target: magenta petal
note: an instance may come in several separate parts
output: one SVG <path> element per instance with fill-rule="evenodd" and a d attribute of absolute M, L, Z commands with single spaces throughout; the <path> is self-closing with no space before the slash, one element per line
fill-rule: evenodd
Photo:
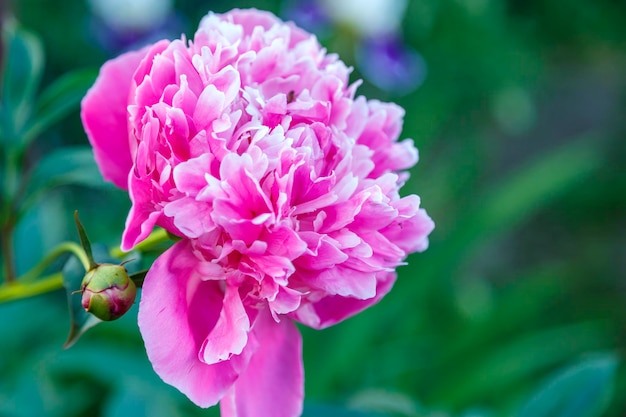
<path fill-rule="evenodd" d="M 303 388 L 301 341 L 294 320 L 319 329 L 333 325 L 377 302 L 390 290 L 396 277 L 394 269 L 403 263 L 410 252 L 426 249 L 433 222 L 421 208 L 418 195 L 402 197 L 400 192 L 418 155 L 411 139 L 400 140 L 404 111 L 397 105 L 355 97 L 358 83 L 348 85 L 350 70 L 337 56 L 327 53 L 313 36 L 267 13 L 252 9 L 219 14 L 209 13 L 191 39 L 165 40 L 107 63 L 83 103 L 82 119 L 104 177 L 127 190 L 132 203 L 120 247 L 126 251 L 149 237 L 155 225 L 182 239 L 158 258 L 145 279 L 138 320 L 150 361 L 163 380 L 179 389 L 198 405 L 209 406 L 222 401 L 222 417 L 296 417 L 302 410 Z"/>
<path fill-rule="evenodd" d="M 252 331 L 259 344 L 258 348 L 250 360 L 247 368 L 221 403 L 221 417 L 296 417 L 301 415 L 304 392 L 304 374 L 301 356 L 302 352 L 301 337 L 296 327 L 291 320 L 284 318 L 278 323 L 273 320 L 269 312 L 265 310 L 259 314 Z"/>
<path fill-rule="evenodd" d="M 240 297 L 237 287 L 227 286 L 219 318 L 215 326 L 204 342 L 199 356 L 209 365 L 221 362 L 230 359 L 232 355 L 240 355 L 247 343 L 250 324 L 249 319 Z"/>
<path fill-rule="evenodd" d="M 280 22 L 274 15 L 266 11 L 250 9 L 251 10 L 241 9 L 234 9 L 227 13 L 234 23 L 240 24 L 250 32 L 257 26 L 260 26 L 267 29 Z M 203 21 L 199 26 L 203 27 Z"/>
<path fill-rule="evenodd" d="M 424 209 L 419 209 L 415 215 L 403 222 L 392 225 L 385 230 L 385 236 L 389 239 L 393 239 L 397 246 L 408 252 L 421 251 L 427 250 L 429 243 L 428 235 L 433 231 L 435 226 L 433 221 L 428 215 Z"/>
<path fill-rule="evenodd" d="M 304 280 L 310 287 L 321 289 L 329 295 L 336 295 L 364 300 L 369 299 L 377 295 L 377 277 L 375 272 L 367 271 L 362 271 L 341 265 L 335 265 L 334 267 L 318 271 L 311 271 L 303 270 L 299 271 L 299 278 Z"/>
<path fill-rule="evenodd" d="M 152 199 L 153 192 L 150 187 L 151 181 L 138 178 L 134 175 L 131 175 L 128 183 L 131 200 L 133 204 L 126 220 L 126 226 L 122 238 L 121 250 L 130 251 L 136 244 L 146 238 L 151 232 L 157 221 L 161 215 L 161 211 L 156 211 Z"/>
<path fill-rule="evenodd" d="M 301 308 L 290 315 L 290 316 L 308 326 L 318 329 L 326 328 L 342 321 L 377 303 L 385 295 L 391 290 L 396 278 L 396 272 L 382 272 L 378 274 L 378 279 L 375 296 L 369 299 L 362 300 L 354 298 L 333 295 L 327 296 L 318 301 Z"/>
<path fill-rule="evenodd" d="M 157 259 L 149 271 L 144 282 L 139 310 L 138 322 L 148 356 L 156 373 L 167 383 L 172 385 L 189 397 L 196 404 L 203 407 L 214 405 L 222 398 L 238 376 L 229 360 L 211 365 L 204 364 L 198 356 L 202 344 L 214 326 L 218 319 L 222 305 L 223 294 L 218 281 L 202 281 L 193 268 L 199 263 L 192 252 L 191 245 L 186 240 L 176 244 Z"/>
<path fill-rule="evenodd" d="M 103 65 L 96 81 L 83 99 L 81 105 L 81 118 L 90 143 L 93 147 L 96 161 L 105 179 L 124 189 L 128 188 L 127 180 L 132 164 L 128 133 L 128 114 L 127 109 L 133 74 L 147 51 L 147 47 L 141 50 L 129 52 L 107 62 Z"/>

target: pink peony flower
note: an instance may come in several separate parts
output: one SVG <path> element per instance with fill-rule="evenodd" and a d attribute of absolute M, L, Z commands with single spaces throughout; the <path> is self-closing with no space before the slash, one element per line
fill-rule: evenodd
<path fill-rule="evenodd" d="M 82 104 L 82 119 L 104 177 L 129 192 L 132 203 L 121 245 L 127 250 L 148 236 L 155 224 L 183 238 L 158 258 L 145 278 L 139 310 L 139 325 L 150 361 L 162 379 L 182 391 L 195 403 L 206 408 L 220 401 L 223 417 L 293 417 L 302 413 L 303 377 L 300 336 L 293 321 L 317 328 L 328 327 L 374 304 L 389 291 L 396 277 L 395 270 L 411 252 L 425 250 L 433 224 L 415 195 L 399 197 L 399 189 L 409 175 L 403 171 L 417 163 L 417 152 L 411 140 L 398 141 L 404 112 L 398 106 L 354 96 L 357 84 L 348 85 L 349 69 L 337 57 L 322 50 L 315 37 L 269 13 L 253 10 L 237 10 L 221 15 L 211 13 L 202 20 L 192 40 L 163 41 L 107 62 Z"/>

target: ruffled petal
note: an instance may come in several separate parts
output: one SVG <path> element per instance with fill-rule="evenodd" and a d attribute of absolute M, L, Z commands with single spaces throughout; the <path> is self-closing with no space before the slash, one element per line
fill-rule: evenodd
<path fill-rule="evenodd" d="M 154 202 L 152 200 L 152 196 L 154 192 L 150 186 L 150 181 L 143 180 L 131 174 L 128 182 L 129 188 L 129 194 L 133 204 L 126 220 L 126 225 L 122 237 L 121 249 L 125 251 L 129 251 L 139 242 L 143 240 L 150 234 L 162 213 L 156 210 Z"/>
<path fill-rule="evenodd" d="M 326 53 L 314 36 L 259 10 L 236 10 L 223 15 L 208 14 L 191 40 L 161 41 L 142 51 L 127 54 L 105 65 L 98 80 L 83 103 L 83 120 L 103 175 L 128 191 L 132 203 L 121 244 L 126 251 L 147 237 L 156 225 L 183 239 L 159 257 L 146 277 L 138 321 L 154 371 L 200 406 L 208 406 L 222 400 L 222 417 L 295 417 L 302 411 L 303 383 L 301 341 L 293 319 L 318 329 L 333 325 L 377 302 L 390 290 L 396 277 L 394 269 L 403 263 L 410 252 L 426 249 L 433 224 L 415 195 L 401 198 L 399 193 L 419 155 L 410 139 L 399 141 L 404 111 L 396 105 L 354 98 L 358 84 L 348 85 L 350 69 L 334 55 Z"/>
<path fill-rule="evenodd" d="M 302 352 L 301 337 L 296 327 L 291 320 L 284 319 L 279 322 L 275 322 L 267 310 L 266 310 L 259 313 L 252 331 L 258 343 L 258 348 L 251 358 L 246 370 L 239 378 L 235 384 L 220 404 L 222 417 L 296 417 L 301 415 L 304 392 L 304 374 L 301 356 Z"/>
<path fill-rule="evenodd" d="M 202 281 L 200 276 L 194 269 L 198 262 L 193 253 L 189 242 L 181 240 L 157 259 L 149 271 L 144 282 L 139 310 L 138 323 L 145 345 L 148 357 L 155 371 L 165 382 L 174 386 L 190 398 L 193 402 L 202 407 L 214 405 L 222 398 L 237 378 L 237 374 L 230 360 L 208 365 L 199 359 L 199 354 L 202 344 L 217 322 L 219 317 L 224 295 L 217 280 Z"/>
<path fill-rule="evenodd" d="M 323 329 L 338 323 L 348 318 L 377 303 L 385 295 L 391 290 L 396 278 L 396 272 L 379 272 L 376 290 L 376 295 L 371 298 L 363 300 L 355 298 L 333 295 L 327 296 L 316 302 L 303 305 L 295 312 L 289 315 L 294 319 L 308 326 L 318 329 Z"/>

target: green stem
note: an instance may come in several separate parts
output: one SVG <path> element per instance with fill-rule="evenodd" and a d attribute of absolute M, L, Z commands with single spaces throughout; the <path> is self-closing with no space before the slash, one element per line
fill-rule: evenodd
<path fill-rule="evenodd" d="M 4 260 L 4 273 L 6 282 L 10 283 L 15 281 L 17 276 L 15 265 L 14 249 L 13 244 L 13 231 L 18 219 L 15 207 L 17 194 L 20 184 L 20 163 L 22 152 L 18 149 L 13 149 L 9 148 L 5 150 L 5 159 L 4 164 L 5 172 L 2 172 L 4 182 L 0 185 L 2 194 L 0 212 L 1 233 L 0 240 L 1 253 Z"/>
<path fill-rule="evenodd" d="M 76 243 L 72 242 L 65 242 L 58 245 L 35 266 L 16 280 L 0 285 L 0 303 L 31 297 L 60 289 L 63 287 L 63 274 L 60 272 L 38 279 L 52 263 L 56 259 L 61 255 L 68 252 L 76 256 L 80 261 L 86 271 L 90 270 L 90 261 L 86 253 L 82 247 Z M 147 251 L 164 242 L 170 239 L 168 233 L 162 229 L 158 229 L 153 232 L 143 241 L 137 245 L 133 250 L 142 251 Z M 123 258 L 127 253 L 118 248 L 111 249 L 111 256 L 119 259 Z"/>
<path fill-rule="evenodd" d="M 34 282 L 26 283 L 17 282 L 9 283 L 0 286 L 0 303 L 17 300 L 43 294 L 63 288 L 63 277 L 61 271 L 43 278 Z"/>
<path fill-rule="evenodd" d="M 16 273 L 14 261 L 14 253 L 12 235 L 13 237 L 13 230 L 12 223 L 8 222 L 2 229 L 0 239 L 0 244 L 3 260 L 4 258 L 4 275 L 7 283 L 15 282 L 16 277 Z"/>
<path fill-rule="evenodd" d="M 164 242 L 168 241 L 170 237 L 165 229 L 156 229 L 144 240 L 136 245 L 132 250 L 142 252 L 147 251 Z M 118 247 L 111 249 L 110 254 L 113 258 L 121 259 L 125 257 L 128 253 L 121 250 L 122 249 Z"/>
<path fill-rule="evenodd" d="M 63 276 L 61 272 L 50 275 L 41 279 L 37 279 L 50 265 L 55 260 L 61 255 L 69 252 L 76 256 L 84 267 L 86 271 L 89 269 L 90 263 L 85 251 L 77 244 L 73 242 L 65 242 L 60 244 L 56 247 L 34 267 L 16 280 L 8 281 L 4 284 L 0 286 L 0 303 L 31 297 L 60 289 L 63 287 Z"/>
<path fill-rule="evenodd" d="M 25 283 L 34 281 L 42 274 L 43 274 L 50 264 L 59 256 L 68 252 L 73 254 L 78 258 L 85 269 L 85 272 L 89 270 L 90 264 L 89 260 L 84 250 L 77 244 L 73 242 L 65 242 L 60 244 L 55 248 L 33 268 L 19 278 L 19 281 Z"/>

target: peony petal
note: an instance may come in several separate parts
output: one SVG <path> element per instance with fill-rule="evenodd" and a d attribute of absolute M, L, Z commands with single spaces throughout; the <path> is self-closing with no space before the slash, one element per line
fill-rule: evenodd
<path fill-rule="evenodd" d="M 318 329 L 323 329 L 338 323 L 348 318 L 377 303 L 385 295 L 391 290 L 396 278 L 396 272 L 382 272 L 378 274 L 378 280 L 376 290 L 376 295 L 372 298 L 364 300 L 353 298 L 337 296 L 327 296 L 314 303 L 304 304 L 294 313 L 289 315 L 293 318 L 308 326 Z"/>
<path fill-rule="evenodd" d="M 164 208 L 163 213 L 167 216 L 173 218 L 173 223 L 180 233 L 189 238 L 197 238 L 215 229 L 215 225 L 212 220 L 211 216 L 212 210 L 212 206 L 204 202 L 199 202 L 194 199 L 188 197 L 184 197 L 166 204 Z"/>
<path fill-rule="evenodd" d="M 146 238 L 150 233 L 161 215 L 160 211 L 155 210 L 155 205 L 153 201 L 153 190 L 151 187 L 151 179 L 143 180 L 134 175 L 130 175 L 129 182 L 129 194 L 133 204 L 126 220 L 126 224 L 122 239 L 121 250 L 130 251 L 136 244 Z"/>
<path fill-rule="evenodd" d="M 128 52 L 105 63 L 102 67 L 95 83 L 86 94 L 81 103 L 81 117 L 88 139 L 93 147 L 96 161 L 105 179 L 124 189 L 128 189 L 127 178 L 132 166 L 131 154 L 128 135 L 128 113 L 127 109 L 133 74 L 149 48 L 136 51 Z"/>
<path fill-rule="evenodd" d="M 308 270 L 319 270 L 331 268 L 346 261 L 348 257 L 341 249 L 338 242 L 326 235 L 322 235 L 312 232 L 303 232 L 302 236 L 309 241 L 310 247 L 308 251 L 294 262 L 298 268 L 302 268 Z"/>
<path fill-rule="evenodd" d="M 203 343 L 200 353 L 200 358 L 209 365 L 214 364 L 230 359 L 232 355 L 239 355 L 243 350 L 248 340 L 248 332 L 250 328 L 250 322 L 241 300 L 237 287 L 227 285 L 226 288 L 221 312 L 218 320 L 215 326 Z"/>
<path fill-rule="evenodd" d="M 402 211 L 402 207 L 400 207 L 400 213 L 402 217 L 380 232 L 385 236 L 385 237 L 406 252 L 423 251 L 427 249 L 429 244 L 428 236 L 434 229 L 435 225 L 424 209 L 419 209 L 414 213 L 416 205 L 409 210 L 410 215 L 406 215 Z M 411 195 L 400 200 L 400 204 Z"/>
<path fill-rule="evenodd" d="M 129 191 L 132 204 L 121 244 L 125 251 L 149 236 L 155 225 L 182 239 L 156 260 L 145 281 L 138 319 L 150 361 L 162 379 L 178 388 L 197 404 L 205 407 L 222 400 L 222 417 L 296 417 L 302 411 L 303 383 L 300 337 L 292 319 L 319 329 L 333 325 L 377 302 L 389 291 L 397 277 L 393 269 L 402 264 L 409 252 L 426 249 L 433 224 L 415 195 L 401 198 L 400 190 L 418 156 L 412 140 L 399 140 L 405 111 L 396 105 L 355 97 L 358 82 L 349 86 L 349 69 L 336 55 L 326 53 L 315 37 L 267 13 L 252 9 L 206 16 L 192 40 L 161 41 L 144 50 L 123 56 L 105 65 L 97 82 L 83 102 L 83 120 L 104 176 Z"/>
<path fill-rule="evenodd" d="M 173 175 L 176 186 L 178 190 L 192 197 L 197 196 L 200 191 L 207 185 L 207 181 L 205 177 L 210 171 L 210 166 L 213 159 L 212 154 L 203 154 L 198 157 L 187 160 L 174 167 Z"/>
<path fill-rule="evenodd" d="M 348 267 L 346 267 L 342 264 L 324 270 L 316 271 L 300 270 L 295 274 L 309 286 L 322 290 L 331 295 L 337 295 L 347 297 L 353 297 L 359 299 L 370 299 L 376 295 L 377 280 L 375 272 L 362 271 Z"/>
<path fill-rule="evenodd" d="M 290 228 L 286 227 L 278 227 L 269 232 L 264 233 L 261 238 L 268 244 L 268 252 L 274 255 L 283 256 L 289 259 L 294 259 L 306 251 L 307 245 L 298 234 L 297 232 Z"/>
<path fill-rule="evenodd" d="M 301 415 L 304 392 L 304 378 L 303 373 L 301 337 L 296 327 L 291 320 L 283 319 L 278 323 L 274 321 L 268 311 L 260 312 L 254 324 L 252 331 L 259 345 L 257 350 L 251 358 L 246 370 L 239 378 L 221 403 L 221 417 L 297 417 Z"/>
<path fill-rule="evenodd" d="M 138 323 L 145 345 L 148 357 L 155 371 L 165 382 L 174 386 L 190 398 L 193 402 L 202 407 L 214 405 L 221 399 L 238 376 L 229 360 L 208 366 L 197 357 L 202 344 L 218 320 L 222 303 L 223 294 L 218 281 L 202 281 L 200 276 L 194 269 L 199 260 L 194 256 L 189 242 L 181 240 L 157 259 L 149 271 L 144 282 L 139 309 Z"/>
<path fill-rule="evenodd" d="M 282 314 L 286 314 L 295 311 L 299 306 L 301 302 L 302 297 L 302 293 L 298 291 L 291 289 L 287 287 L 279 287 L 275 299 L 272 301 L 268 301 L 269 306 L 273 316 L 274 316 L 275 320 L 279 319 L 274 315 Z"/>
<path fill-rule="evenodd" d="M 225 102 L 225 97 L 224 93 L 218 90 L 213 84 L 209 84 L 199 96 L 193 115 L 194 122 L 197 129 L 204 129 L 210 126 L 213 121 L 219 118 L 224 108 Z"/>

